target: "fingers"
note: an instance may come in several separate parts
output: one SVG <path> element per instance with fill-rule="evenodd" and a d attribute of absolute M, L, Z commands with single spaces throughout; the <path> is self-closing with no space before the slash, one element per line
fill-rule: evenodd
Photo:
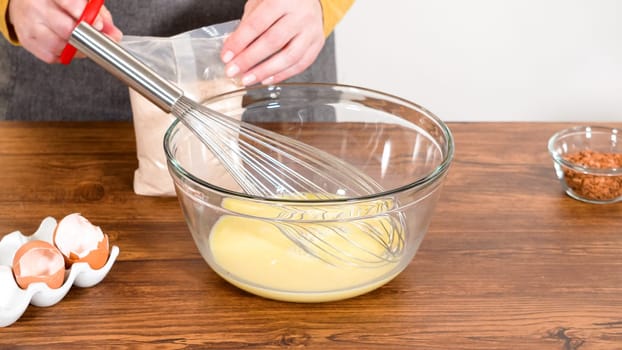
<path fill-rule="evenodd" d="M 80 18 L 85 7 L 86 7 L 87 1 L 85 0 L 53 0 L 57 8 L 64 11 L 67 15 L 76 20 Z"/>
<path fill-rule="evenodd" d="M 120 29 L 115 26 L 113 21 L 112 16 L 108 9 L 103 5 L 98 16 L 102 21 L 102 28 L 98 29 L 115 41 L 120 42 L 122 38 L 123 34 Z"/>
<path fill-rule="evenodd" d="M 47 63 L 58 63 L 60 54 L 64 49 L 86 5 L 87 0 L 11 0 L 9 3 L 8 14 L 21 45 L 39 59 Z M 103 8 L 94 23 L 95 28 L 107 31 L 113 39 L 121 39 L 121 33 L 114 25 L 108 9 Z"/>
<path fill-rule="evenodd" d="M 309 45 L 300 45 L 293 41 L 289 46 L 268 60 L 262 63 L 248 72 L 245 76 L 255 77 L 254 82 L 259 82 L 264 85 L 275 84 L 294 76 L 302 72 L 313 63 L 323 46 L 323 41 Z M 303 56 L 298 56 L 301 51 Z M 253 80 L 247 78 L 247 81 Z"/>
<path fill-rule="evenodd" d="M 60 5 L 57 1 L 56 6 L 49 8 L 46 14 L 47 18 L 43 21 L 41 21 L 49 30 L 56 34 L 59 38 L 65 42 L 69 41 L 72 32 L 75 27 L 77 20 L 80 16 L 86 4 L 86 0 L 64 0 Z M 74 13 L 78 13 L 78 17 L 75 17 Z"/>
<path fill-rule="evenodd" d="M 111 13 L 109 11 L 105 6 L 102 6 L 98 14 L 91 25 L 99 31 L 101 31 L 111 37 L 113 40 L 120 41 L 122 34 L 120 30 L 114 25 Z M 68 41 L 71 33 L 77 24 L 77 21 L 82 15 L 86 6 L 86 0 L 54 0 L 61 9 L 63 10 L 73 19 L 71 28 L 67 34 L 63 33 L 58 34 L 66 34 L 60 36 Z"/>
<path fill-rule="evenodd" d="M 243 74 L 241 79 L 243 84 L 247 86 L 257 83 L 261 83 L 265 85 L 274 84 L 289 78 L 301 72 L 313 63 L 323 46 L 324 42 L 323 36 L 316 38 L 310 36 L 302 33 L 283 45 L 278 45 L 278 50 L 271 50 L 270 44 L 264 44 L 258 42 L 247 49 L 239 58 L 239 62 L 244 62 L 247 58 L 252 59 L 257 57 L 261 57 L 262 61 L 251 68 Z M 277 52 L 264 59 L 263 52 Z M 278 30 L 278 25 L 274 28 Z"/>
<path fill-rule="evenodd" d="M 227 58 L 232 57 L 242 51 L 253 42 L 276 22 L 282 15 L 281 11 L 272 11 L 265 9 L 265 6 L 270 4 L 266 1 L 262 2 L 256 2 L 247 4 L 243 18 L 238 28 L 228 37 L 223 46 L 223 60 L 227 60 Z"/>
<path fill-rule="evenodd" d="M 226 74 L 230 77 L 240 77 L 243 85 L 250 85 L 261 82 L 267 84 L 279 82 L 301 72 L 314 62 L 324 43 L 323 22 L 321 7 L 318 0 L 299 0 L 295 2 L 288 0 L 249 0 L 245 8 L 245 12 L 238 28 L 225 42 L 221 55 L 222 60 L 226 63 Z"/>
<path fill-rule="evenodd" d="M 254 12 L 254 11 L 257 7 L 263 0 L 248 0 L 245 5 L 244 8 L 244 12 L 242 18 L 242 20 L 245 20 L 247 16 Z"/>
<path fill-rule="evenodd" d="M 17 36 L 22 46 L 36 57 L 47 63 L 53 63 L 58 61 L 57 57 L 64 47 L 65 38 L 69 36 L 73 26 L 73 19 L 52 0 L 13 0 L 9 2 L 8 14 Z"/>
<path fill-rule="evenodd" d="M 249 85 L 261 80 L 263 76 L 254 75 L 247 71 L 259 63 L 283 49 L 293 38 L 288 35 L 283 35 L 290 24 L 287 18 L 283 18 L 276 23 L 259 38 L 253 42 L 240 53 L 236 58 L 234 63 L 230 65 L 227 73 L 230 77 L 241 72 L 248 72 L 243 75 L 242 82 L 245 85 Z M 290 50 L 288 55 L 282 55 L 278 61 L 288 66 L 291 65 L 293 60 L 298 58 L 294 56 L 297 52 Z M 297 41 L 302 41 L 306 39 L 302 37 Z"/>

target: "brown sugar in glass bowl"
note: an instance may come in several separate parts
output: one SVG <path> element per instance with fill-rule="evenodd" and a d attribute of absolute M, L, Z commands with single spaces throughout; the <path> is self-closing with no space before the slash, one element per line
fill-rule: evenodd
<path fill-rule="evenodd" d="M 611 203 L 622 201 L 622 135 L 619 129 L 599 126 L 579 126 L 560 131 L 549 138 L 548 149 L 553 159 L 556 173 L 566 194 L 575 199 L 590 203 Z"/>

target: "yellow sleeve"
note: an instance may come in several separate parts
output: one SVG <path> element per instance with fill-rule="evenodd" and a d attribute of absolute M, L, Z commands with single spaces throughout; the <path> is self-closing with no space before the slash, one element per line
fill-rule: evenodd
<path fill-rule="evenodd" d="M 352 5 L 355 0 L 320 0 L 322 8 L 324 20 L 324 32 L 325 36 L 329 36 L 337 24 L 343 17 Z"/>
<path fill-rule="evenodd" d="M 12 25 L 8 22 L 8 8 L 9 0 L 0 0 L 0 31 L 5 38 L 13 45 L 18 45 L 19 43 L 16 34 L 13 29 Z"/>

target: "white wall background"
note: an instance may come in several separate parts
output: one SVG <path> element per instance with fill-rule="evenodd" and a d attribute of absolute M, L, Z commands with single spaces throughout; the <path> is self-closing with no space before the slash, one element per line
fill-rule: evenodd
<path fill-rule="evenodd" d="M 398 95 L 422 105 L 446 121 L 506 121 L 511 120 L 546 121 L 622 121 L 622 1 L 618 0 L 357 0 L 336 29 L 338 76 L 339 82 L 367 87 Z"/>

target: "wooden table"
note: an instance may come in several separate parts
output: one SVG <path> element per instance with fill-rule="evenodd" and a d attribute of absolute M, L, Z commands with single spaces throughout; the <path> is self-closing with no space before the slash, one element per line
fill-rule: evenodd
<path fill-rule="evenodd" d="M 94 288 L 72 288 L 63 301 L 49 308 L 29 306 L 22 318 L 9 327 L 0 328 L 0 348 L 136 348 L 176 349 L 180 348 L 255 349 L 273 348 L 356 349 L 380 348 L 395 349 L 622 349 L 622 204 L 589 205 L 564 196 L 555 177 L 546 147 L 547 138 L 555 131 L 571 124 L 529 123 L 450 123 L 456 142 L 456 156 L 430 228 L 417 255 L 408 268 L 393 281 L 371 293 L 344 301 L 320 304 L 299 304 L 271 301 L 245 293 L 223 281 L 204 263 L 193 243 L 175 198 L 139 197 L 132 192 L 132 176 L 137 165 L 132 125 L 127 123 L 38 123 L 0 122 L 0 235 L 17 230 L 32 234 L 45 216 L 59 217 L 78 211 L 105 230 L 122 252 L 108 276 Z"/>

